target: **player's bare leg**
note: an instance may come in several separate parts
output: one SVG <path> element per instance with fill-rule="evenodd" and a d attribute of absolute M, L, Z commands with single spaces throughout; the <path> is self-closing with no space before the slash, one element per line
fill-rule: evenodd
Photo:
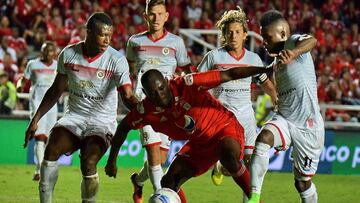
<path fill-rule="evenodd" d="M 173 161 L 167 170 L 161 181 L 161 183 L 162 187 L 169 188 L 177 192 L 180 198 L 182 203 L 186 203 L 187 202 L 186 197 L 184 192 L 181 188 L 181 185 L 191 178 L 195 175 L 193 168 L 189 166 L 187 162 L 182 159 L 181 157 L 177 156 Z"/>
<path fill-rule="evenodd" d="M 80 155 L 81 169 L 83 177 L 81 184 L 81 197 L 83 203 L 94 203 L 96 200 L 96 196 L 98 191 L 99 183 L 99 177 L 96 168 L 98 162 L 105 153 L 107 149 L 105 142 L 102 137 L 96 136 L 87 136 L 83 142 L 83 144 L 80 149 Z"/>
<path fill-rule="evenodd" d="M 44 158 L 45 149 L 47 138 L 47 136 L 43 134 L 39 135 L 36 135 L 35 137 L 35 141 L 34 150 L 37 161 L 36 168 L 36 170 L 34 174 L 33 179 L 35 181 L 39 181 L 40 179 L 40 172 L 41 164 Z"/>
<path fill-rule="evenodd" d="M 250 176 L 249 172 L 245 166 L 243 162 L 244 161 L 239 160 L 241 149 L 240 144 L 233 138 L 229 137 L 225 137 L 225 138 L 221 140 L 220 147 L 220 161 L 221 163 L 227 170 L 231 175 L 232 176 L 234 181 L 240 186 L 247 196 L 251 195 L 250 194 Z"/>
<path fill-rule="evenodd" d="M 60 127 L 55 127 L 52 131 L 47 145 L 45 151 L 44 155 L 44 159 L 41 165 L 41 176 L 39 184 L 39 188 L 40 202 L 43 203 L 52 203 L 52 195 L 58 176 L 58 166 L 57 161 L 61 155 L 70 152 L 75 151 L 79 145 L 80 140 L 76 137 L 70 132 L 64 128 Z"/>
<path fill-rule="evenodd" d="M 256 203 L 260 202 L 260 195 L 264 178 L 266 173 L 268 169 L 269 161 L 269 156 L 268 152 L 270 148 L 274 145 L 274 135 L 268 130 L 263 129 L 257 138 L 254 151 L 251 162 L 251 193 L 249 201 L 249 203 Z"/>

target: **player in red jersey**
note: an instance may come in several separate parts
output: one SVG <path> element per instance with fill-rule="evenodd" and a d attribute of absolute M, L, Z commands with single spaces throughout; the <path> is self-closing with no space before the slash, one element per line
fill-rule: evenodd
<path fill-rule="evenodd" d="M 156 132 L 161 132 L 168 135 L 175 140 L 189 140 L 179 152 L 161 181 L 162 187 L 166 187 L 178 191 L 181 185 L 190 178 L 198 176 L 204 173 L 215 163 L 220 159 L 224 166 L 231 174 L 234 180 L 244 191 L 248 196 L 250 191 L 249 182 L 250 180 L 249 173 L 242 161 L 244 146 L 244 140 L 243 129 L 232 112 L 226 109 L 221 103 L 208 93 L 208 89 L 228 81 L 251 76 L 252 75 L 271 71 L 271 68 L 265 69 L 262 67 L 249 67 L 245 69 L 240 67 L 221 71 L 217 70 L 208 72 L 190 74 L 167 81 L 158 70 L 149 70 L 143 75 L 141 80 L 146 98 L 141 102 L 121 121 L 113 138 L 110 155 L 105 168 L 106 174 L 111 177 L 115 177 L 117 172 L 116 159 L 119 150 L 125 140 L 128 133 L 131 129 L 138 129 L 146 125 L 151 125 Z"/>

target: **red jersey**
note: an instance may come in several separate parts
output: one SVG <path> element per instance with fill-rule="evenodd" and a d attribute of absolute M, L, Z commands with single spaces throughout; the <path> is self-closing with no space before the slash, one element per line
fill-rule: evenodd
<path fill-rule="evenodd" d="M 199 142 L 209 141 L 221 130 L 235 120 L 237 122 L 235 117 L 232 112 L 228 111 L 224 106 L 207 91 L 210 88 L 220 85 L 220 71 L 212 71 L 210 72 L 198 73 L 176 78 L 169 81 L 169 86 L 173 96 L 173 104 L 166 108 L 158 107 L 147 98 L 141 102 L 125 117 L 125 121 L 133 128 L 138 129 L 146 125 L 151 125 L 154 130 L 165 134 L 175 140 L 189 140 Z"/>

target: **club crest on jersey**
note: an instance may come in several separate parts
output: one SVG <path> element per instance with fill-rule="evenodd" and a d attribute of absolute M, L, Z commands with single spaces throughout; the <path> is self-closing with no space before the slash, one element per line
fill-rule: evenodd
<path fill-rule="evenodd" d="M 185 75 L 184 78 L 185 83 L 187 86 L 191 86 L 193 83 L 193 75 L 191 74 L 187 74 L 189 75 Z"/>
<path fill-rule="evenodd" d="M 185 130 L 186 131 L 190 133 L 193 133 L 195 129 L 195 123 L 194 119 L 190 116 L 188 115 L 184 115 L 184 120 L 180 120 L 180 123 L 176 122 L 175 123 L 176 126 Z"/>
<path fill-rule="evenodd" d="M 97 71 L 96 75 L 97 73 L 97 78 L 102 79 L 103 79 L 105 75 L 103 71 L 99 70 L 100 71 Z"/>
<path fill-rule="evenodd" d="M 144 114 L 145 112 L 145 110 L 142 102 L 141 102 L 139 103 L 138 103 L 136 107 L 138 112 L 141 114 Z"/>
<path fill-rule="evenodd" d="M 162 54 L 164 55 L 168 55 L 170 53 L 169 48 L 166 47 L 162 49 Z"/>

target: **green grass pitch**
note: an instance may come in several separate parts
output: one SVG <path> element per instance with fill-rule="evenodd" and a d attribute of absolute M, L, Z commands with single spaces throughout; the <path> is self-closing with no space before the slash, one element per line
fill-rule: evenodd
<path fill-rule="evenodd" d="M 39 202 L 38 193 L 38 183 L 31 180 L 34 169 L 32 165 L 23 166 L 15 165 L 0 165 L 0 203 Z M 228 203 L 241 202 L 242 194 L 240 188 L 235 185 L 231 178 L 225 178 L 222 186 L 214 186 L 211 181 L 210 176 L 210 172 L 199 177 L 194 178 L 187 182 L 183 187 L 187 195 L 188 203 Z M 360 176 L 322 175 L 318 175 L 314 177 L 314 181 L 317 187 L 319 198 L 319 203 L 335 203 L 360 202 Z M 119 203 L 131 203 L 131 196 L 132 186 L 129 178 L 131 173 L 140 169 L 119 168 L 117 179 L 109 178 L 105 175 L 103 168 L 98 169 L 100 180 L 100 190 L 97 198 L 97 202 Z M 289 173 L 273 173 L 269 172 L 266 176 L 263 188 L 263 203 L 277 203 L 281 202 L 286 203 L 300 203 L 298 195 L 293 185 L 293 176 Z M 60 166 L 59 177 L 55 190 L 53 202 L 81 202 L 80 197 L 80 179 L 81 181 L 80 169 L 76 167 Z M 145 184 L 144 193 L 145 197 L 149 197 L 153 189 L 149 181 Z"/>

